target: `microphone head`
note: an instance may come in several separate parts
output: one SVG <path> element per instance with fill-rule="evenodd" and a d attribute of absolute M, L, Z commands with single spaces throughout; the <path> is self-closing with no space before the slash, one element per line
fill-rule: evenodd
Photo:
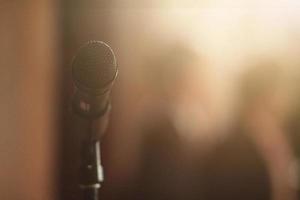
<path fill-rule="evenodd" d="M 110 47 L 105 43 L 101 41 L 89 41 L 80 48 L 72 63 L 72 74 L 74 83 L 77 88 L 89 94 L 100 94 L 104 93 L 110 89 L 117 75 L 117 68 L 116 59 L 114 53 Z"/>

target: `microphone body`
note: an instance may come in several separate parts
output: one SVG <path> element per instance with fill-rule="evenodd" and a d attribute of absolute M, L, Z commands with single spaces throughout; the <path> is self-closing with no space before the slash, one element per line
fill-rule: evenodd
<path fill-rule="evenodd" d="M 112 88 L 114 82 L 117 76 L 118 72 L 115 55 L 112 50 L 108 45 L 103 42 L 97 41 L 90 41 L 81 47 L 78 52 L 73 61 L 72 68 L 72 72 L 74 87 L 74 94 L 73 98 L 72 103 L 73 110 L 83 118 L 87 118 L 94 119 L 102 116 L 107 110 L 109 106 L 109 100 L 110 92 Z"/>

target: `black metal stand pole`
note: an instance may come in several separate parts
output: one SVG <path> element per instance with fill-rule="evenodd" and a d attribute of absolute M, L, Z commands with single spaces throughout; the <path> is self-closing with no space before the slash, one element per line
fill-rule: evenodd
<path fill-rule="evenodd" d="M 101 185 L 101 182 L 103 182 L 103 170 L 101 165 L 100 146 L 100 141 L 98 140 L 93 140 L 91 136 L 93 135 L 92 130 L 93 132 L 92 125 L 92 120 L 87 131 L 91 132 L 87 134 L 88 136 L 86 140 L 82 143 L 81 161 L 80 172 L 80 187 L 82 191 L 82 199 L 85 200 L 98 200 L 98 191 Z"/>

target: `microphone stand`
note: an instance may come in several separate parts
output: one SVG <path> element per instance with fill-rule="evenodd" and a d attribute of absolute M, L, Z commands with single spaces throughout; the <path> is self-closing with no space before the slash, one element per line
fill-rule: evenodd
<path fill-rule="evenodd" d="M 86 137 L 83 141 L 81 147 L 81 162 L 79 174 L 79 184 L 82 194 L 82 200 L 98 200 L 98 192 L 104 179 L 103 172 L 103 168 L 101 164 L 100 145 L 100 140 L 95 136 L 98 135 L 102 136 L 106 129 L 108 122 L 108 117 L 110 109 L 110 104 L 108 104 L 105 110 L 100 117 L 96 118 L 88 118 L 88 124 Z M 97 130 L 94 126 L 95 124 L 100 125 Z"/>
<path fill-rule="evenodd" d="M 100 141 L 98 140 L 94 140 L 89 136 L 92 135 L 92 130 L 93 132 L 92 125 L 93 121 L 91 119 L 89 125 L 88 131 L 91 132 L 87 134 L 88 136 L 82 143 L 81 159 L 80 174 L 79 178 L 80 182 L 80 187 L 82 191 L 82 199 L 85 200 L 98 200 L 98 191 L 101 185 L 100 184 L 103 180 L 103 170 L 101 165 L 100 154 Z"/>

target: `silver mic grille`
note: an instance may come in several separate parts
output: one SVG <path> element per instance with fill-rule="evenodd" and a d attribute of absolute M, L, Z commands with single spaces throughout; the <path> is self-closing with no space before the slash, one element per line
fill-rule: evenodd
<path fill-rule="evenodd" d="M 79 50 L 73 61 L 72 68 L 72 73 L 74 82 L 76 86 L 80 89 L 84 90 L 89 93 L 101 93 L 106 91 L 112 84 L 117 74 L 117 68 L 116 59 L 114 54 L 112 50 L 106 43 L 99 41 L 90 41 L 83 45 Z"/>

